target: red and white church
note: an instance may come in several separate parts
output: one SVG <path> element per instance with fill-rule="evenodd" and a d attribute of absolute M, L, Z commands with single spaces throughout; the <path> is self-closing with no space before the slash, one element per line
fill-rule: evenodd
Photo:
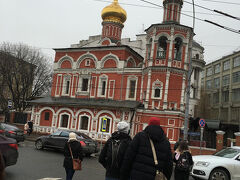
<path fill-rule="evenodd" d="M 106 7 L 102 11 L 102 34 L 98 36 L 92 36 L 87 40 L 80 41 L 79 44 L 74 44 L 69 48 L 54 49 L 56 53 L 54 63 L 54 72 L 50 96 L 42 98 L 32 101 L 32 114 L 31 118 L 34 123 L 34 131 L 45 133 L 49 133 L 54 132 L 59 129 L 67 129 L 80 131 L 85 133 L 94 139 L 100 140 L 102 135 L 104 140 L 108 139 L 112 132 L 116 131 L 116 126 L 119 121 L 126 121 L 130 123 L 132 136 L 145 128 L 150 117 L 154 116 L 161 118 L 161 125 L 170 141 L 174 141 L 178 140 L 184 121 L 186 87 L 187 83 L 187 75 L 189 66 L 191 50 L 192 49 L 193 74 L 191 78 L 192 86 L 190 104 L 190 113 L 194 115 L 194 105 L 196 105 L 200 97 L 199 91 L 200 85 L 200 74 L 205 63 L 203 59 L 203 48 L 193 40 L 194 33 L 192 28 L 180 24 L 181 9 L 183 4 L 183 0 L 163 0 L 164 10 L 163 22 L 158 24 L 153 24 L 145 30 L 145 34 L 137 35 L 137 41 L 132 41 L 121 38 L 122 31 L 127 17 L 126 11 L 119 5 L 118 0 L 114 0 L 112 4 Z M 106 123 L 106 127 L 103 133 L 102 128 L 103 118 Z"/>

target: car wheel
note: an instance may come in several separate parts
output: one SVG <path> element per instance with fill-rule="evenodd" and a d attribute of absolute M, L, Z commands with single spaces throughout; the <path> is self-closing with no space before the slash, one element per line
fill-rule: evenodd
<path fill-rule="evenodd" d="M 229 180 L 229 177 L 226 171 L 222 169 L 216 169 L 212 171 L 210 175 L 209 180 L 220 180 L 218 179 L 225 180 Z"/>
<path fill-rule="evenodd" d="M 43 149 L 43 142 L 41 140 L 37 140 L 35 144 L 36 149 L 39 150 Z"/>

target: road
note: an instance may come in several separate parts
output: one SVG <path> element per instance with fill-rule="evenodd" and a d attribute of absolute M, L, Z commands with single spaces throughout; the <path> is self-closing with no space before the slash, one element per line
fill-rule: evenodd
<path fill-rule="evenodd" d="M 13 166 L 8 167 L 5 169 L 6 175 L 6 180 L 65 180 L 65 170 L 62 165 L 63 165 L 63 156 L 62 152 L 58 152 L 51 150 L 43 150 L 39 151 L 34 148 L 34 143 L 29 141 L 25 141 L 19 145 L 19 156 L 17 164 Z M 82 165 L 83 169 L 82 171 L 76 171 L 73 180 L 105 180 L 105 170 L 97 161 L 97 157 L 91 157 L 89 158 L 85 158 Z M 189 179 L 192 180 L 192 178 Z"/>

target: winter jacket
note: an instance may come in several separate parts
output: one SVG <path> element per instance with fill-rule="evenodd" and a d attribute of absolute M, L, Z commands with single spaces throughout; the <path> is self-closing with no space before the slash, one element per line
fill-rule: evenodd
<path fill-rule="evenodd" d="M 122 132 L 117 131 L 112 134 L 112 137 L 109 138 L 106 143 L 100 154 L 99 159 L 99 161 L 103 166 L 106 170 L 106 177 L 115 178 L 120 178 L 120 169 L 125 153 L 127 148 L 131 141 L 131 137 L 127 134 Z M 112 141 L 115 140 L 120 140 L 121 143 L 119 148 L 117 158 L 116 158 L 119 168 L 112 168 Z"/>
<path fill-rule="evenodd" d="M 64 150 L 64 158 L 65 156 L 63 166 L 67 169 L 73 169 L 71 153 L 70 152 L 68 144 L 70 145 L 72 152 L 74 160 L 75 159 L 80 158 L 78 159 L 83 160 L 82 148 L 80 142 L 75 140 L 71 140 L 71 141 L 65 143 Z"/>
<path fill-rule="evenodd" d="M 179 157 L 177 159 L 176 156 L 177 153 L 174 154 L 174 156 L 173 160 L 176 164 L 180 162 L 178 161 L 182 161 L 182 159 L 187 159 L 189 163 L 189 167 L 193 165 L 193 162 L 191 153 L 188 151 L 183 151 L 185 152 L 181 153 Z M 178 171 L 182 171 L 180 168 L 179 170 L 177 164 L 175 168 L 175 173 Z M 185 173 L 189 174 L 190 172 L 190 168 L 189 171 L 185 172 Z"/>
<path fill-rule="evenodd" d="M 169 141 L 167 139 L 161 127 L 156 125 L 147 126 L 143 132 L 139 132 L 133 139 L 128 148 L 123 161 L 121 169 L 121 180 L 126 180 L 130 178 L 132 180 L 154 180 L 156 174 L 156 170 L 162 171 L 167 178 L 169 180 L 171 176 L 172 172 L 173 163 L 172 159 L 172 155 Z M 151 145 L 149 140 L 149 136 L 152 140 L 155 148 L 158 161 L 158 166 L 156 167 L 154 163 L 154 160 Z"/>

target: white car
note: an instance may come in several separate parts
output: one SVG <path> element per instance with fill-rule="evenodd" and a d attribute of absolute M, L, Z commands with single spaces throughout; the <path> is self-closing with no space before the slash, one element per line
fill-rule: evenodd
<path fill-rule="evenodd" d="M 217 180 L 240 180 L 240 147 L 234 146 L 222 150 L 218 152 L 213 155 L 203 155 L 193 156 L 194 165 L 192 169 L 191 174 L 194 179 Z"/>

